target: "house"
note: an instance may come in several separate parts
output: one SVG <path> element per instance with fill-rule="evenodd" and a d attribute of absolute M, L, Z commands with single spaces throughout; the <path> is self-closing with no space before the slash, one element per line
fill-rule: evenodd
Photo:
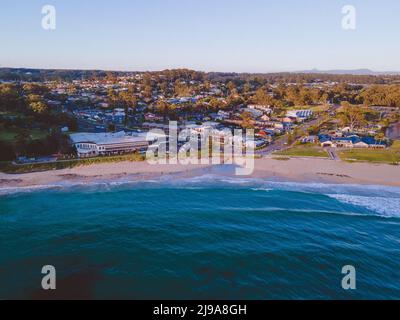
<path fill-rule="evenodd" d="M 128 153 L 140 150 L 148 147 L 148 141 L 143 137 L 127 136 L 124 131 L 116 133 L 77 133 L 69 135 L 72 144 L 77 150 L 78 157 L 82 158 L 100 156 Z"/>
<path fill-rule="evenodd" d="M 333 138 L 333 141 L 337 148 L 350 148 L 354 147 L 354 144 L 360 141 L 358 137 L 340 137 L 338 138 Z"/>
<path fill-rule="evenodd" d="M 158 122 L 156 121 L 161 121 L 164 119 L 160 116 L 156 115 L 152 113 L 146 113 L 144 116 L 145 120 L 148 121 L 153 121 Z"/>
<path fill-rule="evenodd" d="M 368 148 L 381 149 L 386 148 L 386 142 L 382 141 L 378 141 L 376 140 L 372 137 L 362 137 L 361 140 L 361 142 L 369 146 L 368 147 Z"/>
<path fill-rule="evenodd" d="M 298 121 L 303 121 L 312 117 L 313 115 L 313 111 L 309 110 L 290 110 L 292 111 L 288 111 L 286 115 L 288 118 L 292 118 L 297 120 Z"/>
<path fill-rule="evenodd" d="M 243 111 L 244 112 L 248 112 L 246 113 L 252 114 L 250 115 L 254 118 L 259 118 L 264 114 L 263 111 L 262 111 L 255 109 L 248 108 L 244 108 Z"/>
<path fill-rule="evenodd" d="M 392 125 L 388 128 L 387 127 L 386 133 L 386 137 L 388 137 L 390 139 L 400 139 L 400 122 L 399 122 Z"/>
<path fill-rule="evenodd" d="M 248 105 L 249 110 L 250 109 L 262 111 L 264 113 L 268 115 L 272 114 L 272 108 L 271 110 L 270 106 L 266 105 Z"/>
<path fill-rule="evenodd" d="M 217 114 L 214 118 L 215 120 L 219 120 L 222 121 L 228 119 L 230 117 L 230 113 L 222 110 L 219 110 Z"/>
<path fill-rule="evenodd" d="M 318 137 L 313 135 L 309 135 L 311 136 L 307 136 L 300 139 L 300 142 L 304 144 L 309 143 L 316 143 L 318 141 Z"/>
<path fill-rule="evenodd" d="M 263 115 L 260 119 L 261 121 L 268 122 L 270 121 L 270 117 L 266 115 Z"/>

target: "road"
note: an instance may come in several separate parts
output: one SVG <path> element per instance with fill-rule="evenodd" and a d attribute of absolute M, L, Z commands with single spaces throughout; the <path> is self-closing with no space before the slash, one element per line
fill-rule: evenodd
<path fill-rule="evenodd" d="M 288 148 L 287 144 L 288 138 L 286 134 L 277 138 L 269 145 L 263 149 L 259 150 L 255 152 L 256 155 L 265 156 L 272 154 L 274 152 L 282 150 Z M 306 132 L 311 127 L 316 125 L 323 120 L 323 115 L 328 114 L 332 112 L 336 112 L 340 105 L 332 105 L 324 114 L 314 119 L 303 124 L 298 127 L 301 130 Z M 336 160 L 340 160 L 336 153 L 332 149 L 332 155 L 330 154 L 331 159 Z"/>
<path fill-rule="evenodd" d="M 283 135 L 285 136 L 281 136 L 276 139 L 270 144 L 264 148 L 260 150 L 255 151 L 255 154 L 261 156 L 266 156 L 271 154 L 274 152 L 279 151 L 283 149 L 287 148 L 287 143 L 288 139 L 287 135 Z"/>

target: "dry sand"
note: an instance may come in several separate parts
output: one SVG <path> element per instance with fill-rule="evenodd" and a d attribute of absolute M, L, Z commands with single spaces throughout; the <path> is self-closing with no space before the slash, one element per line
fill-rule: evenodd
<path fill-rule="evenodd" d="M 278 160 L 270 158 L 255 159 L 255 171 L 249 176 L 236 176 L 240 178 L 247 177 L 257 178 L 274 179 L 287 181 L 353 184 L 364 184 L 377 185 L 400 186 L 400 167 L 382 164 L 352 163 L 315 158 L 303 159 Z M 177 178 L 198 176 L 205 174 L 214 173 L 235 177 L 233 170 L 229 171 L 221 170 L 216 172 L 215 167 L 208 165 L 152 165 L 146 162 L 121 162 L 119 163 L 108 163 L 77 167 L 70 169 L 57 170 L 24 174 L 11 174 L 0 173 L 0 188 L 31 187 L 78 181 L 83 182 L 90 182 L 98 180 L 115 180 L 124 178 L 129 181 L 150 179 L 172 174 L 177 176 Z"/>

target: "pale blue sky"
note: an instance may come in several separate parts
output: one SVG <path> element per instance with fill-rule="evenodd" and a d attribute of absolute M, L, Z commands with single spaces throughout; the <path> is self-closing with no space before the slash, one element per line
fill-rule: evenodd
<path fill-rule="evenodd" d="M 0 0 L 0 66 L 7 67 L 74 68 L 117 70 L 156 70 L 183 67 L 206 71 L 262 72 L 299 70 L 315 68 L 324 69 L 344 69 L 367 68 L 382 71 L 400 70 L 400 18 L 400 1 L 395 0 L 196 0 L 45 0 Z M 41 28 L 41 7 L 46 4 L 54 5 L 57 10 L 57 27 L 55 31 L 46 31 Z M 357 30 L 347 32 L 341 28 L 342 5 L 353 4 L 357 10 Z"/>

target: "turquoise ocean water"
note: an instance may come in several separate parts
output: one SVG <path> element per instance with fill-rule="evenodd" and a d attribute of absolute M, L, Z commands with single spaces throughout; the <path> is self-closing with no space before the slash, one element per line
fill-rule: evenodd
<path fill-rule="evenodd" d="M 228 178 L 206 175 L 197 178 L 185 179 L 164 178 L 160 180 L 134 183 L 118 182 L 106 182 L 89 185 L 63 185 L 31 189 L 2 189 L 0 199 L 0 299 L 46 297 L 40 288 L 42 265 L 55 265 L 57 272 L 57 298 L 186 299 L 400 299 L 400 188 L 273 182 L 265 180 Z M 357 271 L 357 290 L 346 291 L 341 288 L 341 268 L 346 265 L 353 265 Z"/>

